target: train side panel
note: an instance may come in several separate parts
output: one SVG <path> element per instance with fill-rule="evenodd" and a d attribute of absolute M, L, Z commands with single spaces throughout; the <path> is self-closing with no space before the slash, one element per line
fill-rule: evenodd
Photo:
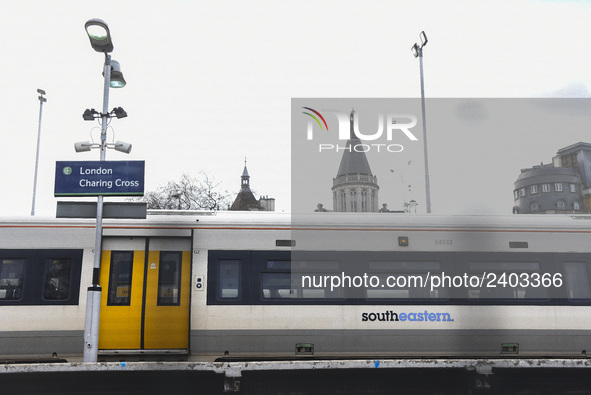
<path fill-rule="evenodd" d="M 191 353 L 222 358 L 262 357 L 289 358 L 310 356 L 323 357 L 418 356 L 422 357 L 583 356 L 591 345 L 590 292 L 591 257 L 587 250 L 591 234 L 584 223 L 578 222 L 571 227 L 540 222 L 538 226 L 527 225 L 527 221 L 489 226 L 483 217 L 468 224 L 444 223 L 437 226 L 387 226 L 371 224 L 336 226 L 294 226 L 289 232 L 282 229 L 217 230 L 202 237 L 196 231 L 195 244 L 200 246 L 199 257 L 194 262 L 195 273 L 204 273 L 206 289 L 193 290 Z M 486 273 L 501 277 L 501 273 L 532 276 L 547 274 L 559 280 L 558 287 L 499 287 L 486 295 L 476 287 L 464 286 L 449 290 L 448 298 L 414 297 L 410 287 L 378 297 L 383 290 L 356 289 L 355 294 L 334 299 L 308 297 L 303 295 L 320 295 L 302 288 L 271 285 L 272 281 L 283 282 L 279 269 L 266 269 L 249 254 L 259 254 L 278 267 L 278 254 L 286 250 L 291 256 L 285 260 L 297 260 L 310 251 L 328 255 L 374 256 L 393 260 L 391 270 L 382 268 L 384 273 L 398 274 L 395 268 L 403 262 L 415 265 L 441 263 L 438 274 L 480 276 Z M 340 267 L 351 276 L 370 272 L 372 261 L 363 263 L 361 272 L 352 262 Z M 278 248 L 277 240 L 294 240 L 295 248 Z M 241 277 L 241 291 L 230 285 L 232 281 Z M 585 284 L 574 284 L 579 272 L 585 276 Z M 207 258 L 202 252 L 207 248 Z"/>
<path fill-rule="evenodd" d="M 13 226 L 0 226 L 0 257 L 3 261 L 3 271 L 0 283 L 0 308 L 2 315 L 0 322 L 0 349 L 4 356 L 17 355 L 27 355 L 43 357 L 49 357 L 54 353 L 60 356 L 80 354 L 82 350 L 87 281 L 82 280 L 91 278 L 94 240 L 94 229 L 91 225 L 45 223 L 41 224 L 22 221 Z M 22 263 L 23 270 L 18 270 Z"/>

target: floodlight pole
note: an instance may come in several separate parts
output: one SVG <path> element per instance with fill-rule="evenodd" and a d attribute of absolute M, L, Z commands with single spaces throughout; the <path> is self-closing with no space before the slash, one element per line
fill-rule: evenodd
<path fill-rule="evenodd" d="M 87 296 L 86 316 L 84 338 L 84 362 L 97 362 L 98 358 L 98 342 L 100 315 L 101 299 L 102 290 L 99 284 L 102 244 L 103 195 L 98 195 L 97 200 L 96 228 L 92 282 L 92 286 L 88 288 Z M 106 161 L 106 139 L 108 124 L 108 110 L 109 94 L 111 71 L 111 57 L 105 52 L 104 77 L 103 110 L 101 114 L 102 123 L 101 128 L 100 161 Z"/>
<path fill-rule="evenodd" d="M 423 48 L 427 42 L 426 36 L 423 30 L 420 35 L 422 44 L 420 46 L 415 43 L 413 49 L 414 56 L 419 58 L 420 68 L 421 101 L 422 113 L 423 136 L 424 146 L 424 155 L 425 177 L 426 201 L 426 207 L 427 213 L 431 213 L 430 183 L 428 159 L 428 150 L 427 135 L 426 124 L 425 101 L 424 87 L 423 64 Z"/>
<path fill-rule="evenodd" d="M 425 101 L 424 84 L 423 65 L 423 61 L 422 48 L 420 48 L 419 53 L 420 72 L 421 94 L 422 118 L 423 129 L 424 151 L 425 173 L 426 202 L 426 207 L 427 213 L 431 213 L 430 185 L 429 167 L 428 160 L 428 148 L 427 137 L 426 120 Z"/>
<path fill-rule="evenodd" d="M 39 114 L 38 129 L 37 143 L 36 156 L 33 192 L 32 203 L 31 216 L 35 215 L 36 192 L 38 173 L 38 168 L 40 149 L 40 141 L 41 129 L 42 113 L 43 103 L 48 100 L 42 95 L 46 94 L 44 90 L 38 88 L 37 91 L 40 95 L 38 97 L 40 104 Z"/>

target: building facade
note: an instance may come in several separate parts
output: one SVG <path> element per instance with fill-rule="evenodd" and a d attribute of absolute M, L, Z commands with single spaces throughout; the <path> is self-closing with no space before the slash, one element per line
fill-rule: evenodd
<path fill-rule="evenodd" d="M 538 165 L 531 168 L 523 169 L 514 184 L 514 205 L 513 212 L 521 214 L 537 213 L 544 214 L 567 213 L 591 213 L 591 143 L 577 143 L 559 150 L 551 163 Z"/>

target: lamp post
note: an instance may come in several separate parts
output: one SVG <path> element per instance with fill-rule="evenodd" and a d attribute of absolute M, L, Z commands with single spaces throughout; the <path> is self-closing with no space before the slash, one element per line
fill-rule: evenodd
<path fill-rule="evenodd" d="M 38 97 L 40 104 L 39 114 L 38 129 L 37 143 L 36 158 L 35 166 L 34 181 L 32 203 L 31 216 L 35 216 L 36 189 L 37 185 L 38 169 L 40 146 L 41 124 L 43 103 L 48 100 L 43 96 L 47 93 L 41 89 L 37 89 L 37 91 L 40 95 Z"/>
<path fill-rule="evenodd" d="M 426 200 L 426 207 L 427 213 L 431 213 L 430 185 L 428 159 L 428 150 L 426 125 L 425 104 L 424 88 L 423 69 L 423 48 L 428 42 L 425 32 L 423 30 L 419 35 L 421 42 L 420 47 L 416 42 L 411 49 L 415 58 L 419 57 L 420 65 L 420 73 L 421 95 L 422 117 L 424 148 L 425 176 Z"/>
<path fill-rule="evenodd" d="M 90 151 L 91 147 L 100 149 L 100 161 L 105 161 L 106 155 L 106 148 L 113 148 L 117 149 L 117 145 L 125 147 L 117 150 L 128 153 L 131 149 L 131 144 L 120 142 L 113 144 L 108 144 L 106 140 L 108 124 L 108 119 L 115 114 L 119 119 L 127 115 L 121 107 L 115 109 L 111 112 L 108 111 L 109 91 L 110 87 L 119 88 L 126 85 L 120 70 L 119 63 L 111 59 L 109 53 L 113 51 L 113 45 L 107 24 L 99 19 L 92 19 L 86 22 L 85 26 L 92 48 L 99 52 L 104 53 L 105 59 L 104 66 L 103 111 L 99 113 L 93 109 L 84 111 L 83 120 L 101 119 L 101 136 L 100 143 L 95 144 L 89 142 L 75 143 L 76 152 Z M 93 267 L 92 286 L 88 288 L 87 295 L 86 315 L 84 335 L 84 362 L 96 362 L 98 358 L 98 341 L 101 295 L 102 291 L 99 285 L 100 268 L 102 245 L 102 230 L 103 196 L 99 195 L 97 199 L 96 230 Z"/>

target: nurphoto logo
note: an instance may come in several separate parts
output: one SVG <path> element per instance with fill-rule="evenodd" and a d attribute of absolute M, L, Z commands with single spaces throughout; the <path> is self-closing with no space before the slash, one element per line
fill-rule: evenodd
<path fill-rule="evenodd" d="M 402 144 L 392 143 L 393 140 L 403 137 L 411 141 L 419 141 L 410 129 L 417 125 L 417 117 L 412 114 L 402 114 L 390 113 L 385 116 L 381 113 L 377 115 L 377 131 L 370 133 L 360 131 L 359 117 L 354 109 L 348 114 L 342 111 L 328 110 L 317 110 L 310 107 L 302 107 L 305 111 L 301 112 L 308 117 L 306 138 L 310 141 L 314 139 L 314 128 L 319 129 L 324 133 L 329 132 L 329 127 L 326 119 L 336 119 L 338 132 L 336 137 L 340 140 L 344 141 L 356 139 L 360 142 L 353 141 L 345 147 L 334 144 L 323 143 L 318 145 L 319 152 L 328 151 L 344 151 L 367 152 L 372 150 L 388 152 L 402 152 L 404 148 Z M 373 143 L 365 143 L 367 141 Z M 378 141 L 386 141 L 381 143 Z"/>

